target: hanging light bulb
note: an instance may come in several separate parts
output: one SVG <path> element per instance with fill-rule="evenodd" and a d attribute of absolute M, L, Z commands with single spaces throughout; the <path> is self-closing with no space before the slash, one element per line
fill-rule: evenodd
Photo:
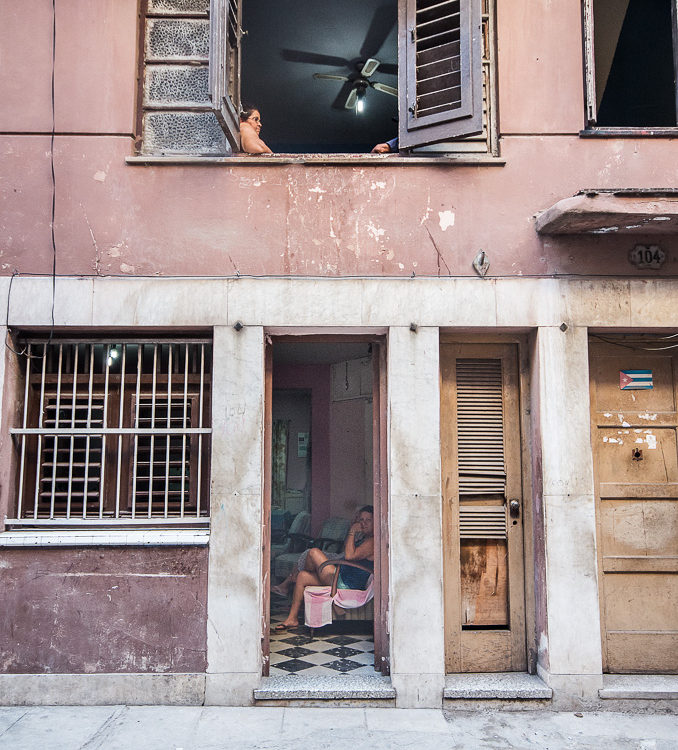
<path fill-rule="evenodd" d="M 364 90 L 362 91 L 358 91 L 356 105 L 356 113 L 361 114 L 364 110 L 364 104 L 365 94 Z"/>

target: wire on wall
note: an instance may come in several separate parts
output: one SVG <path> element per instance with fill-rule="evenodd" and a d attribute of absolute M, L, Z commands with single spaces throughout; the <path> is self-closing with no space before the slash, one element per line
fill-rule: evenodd
<path fill-rule="evenodd" d="M 51 192 L 50 229 L 52 253 L 52 293 L 50 317 L 51 322 L 48 343 L 50 343 L 53 337 L 55 321 L 54 315 L 56 290 L 56 258 L 57 254 L 55 235 L 56 185 L 54 162 L 55 124 L 55 72 L 56 50 L 56 0 L 52 0 L 52 52 L 51 75 L 51 109 L 50 158 Z M 15 268 L 11 275 L 8 290 L 6 316 L 6 328 L 5 347 L 18 356 L 27 356 L 27 347 L 17 350 L 8 341 L 11 337 L 11 331 L 9 324 L 11 292 L 14 278 L 20 274 L 19 270 Z M 45 346 L 43 353 L 47 351 Z"/>
<path fill-rule="evenodd" d="M 49 339 L 51 341 L 54 330 L 54 318 L 56 283 L 56 258 L 57 254 L 55 236 L 55 227 L 56 181 L 55 177 L 54 160 L 55 126 L 55 71 L 56 49 L 56 0 L 52 0 L 52 56 L 51 79 L 51 106 L 52 124 L 50 142 L 50 163 L 52 190 L 50 226 L 51 232 L 52 258 L 52 289 L 51 312 L 51 325 Z"/>

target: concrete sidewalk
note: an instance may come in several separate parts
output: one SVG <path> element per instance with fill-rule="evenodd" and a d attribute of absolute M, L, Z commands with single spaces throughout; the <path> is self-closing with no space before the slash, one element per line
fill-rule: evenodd
<path fill-rule="evenodd" d="M 577 714 L 545 711 L 478 711 L 474 712 L 380 708 L 274 708 L 96 706 L 76 707 L 0 707 L 0 749 L 7 750 L 204 750 L 210 748 L 269 748 L 279 750 L 328 749 L 371 750 L 378 748 L 414 748 L 423 750 L 520 748 L 596 750 L 674 750 L 678 748 L 678 716 L 605 712 Z"/>

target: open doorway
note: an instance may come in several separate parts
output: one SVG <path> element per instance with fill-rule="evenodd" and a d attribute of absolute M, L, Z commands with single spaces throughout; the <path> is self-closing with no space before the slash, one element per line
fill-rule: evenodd
<path fill-rule="evenodd" d="M 265 515 L 270 521 L 265 539 L 264 574 L 264 674 L 313 676 L 362 675 L 388 672 L 388 646 L 386 632 L 386 503 L 383 456 L 384 390 L 383 344 L 378 340 L 340 338 L 324 339 L 275 337 L 267 350 L 266 457 Z M 328 572 L 338 571 L 320 586 L 306 589 L 308 596 L 302 601 L 297 614 L 291 614 L 296 581 L 306 581 L 317 549 L 331 562 Z M 361 583 L 347 587 L 353 569 L 334 561 L 350 557 L 349 544 L 359 551 L 361 543 L 373 550 L 367 560 L 353 559 L 365 569 Z M 359 529 L 359 519 L 372 522 L 372 528 Z"/>

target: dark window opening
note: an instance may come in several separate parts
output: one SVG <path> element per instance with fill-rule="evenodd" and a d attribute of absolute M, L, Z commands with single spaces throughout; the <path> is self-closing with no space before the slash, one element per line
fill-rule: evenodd
<path fill-rule="evenodd" d="M 597 0 L 594 6 L 594 35 L 596 82 L 597 125 L 603 127 L 676 127 L 675 19 L 674 0 Z"/>
<path fill-rule="evenodd" d="M 313 153 L 369 152 L 374 145 L 397 136 L 398 97 L 380 87 L 398 91 L 397 0 L 338 0 L 328 3 L 311 0 L 297 0 L 282 7 L 267 0 L 246 0 L 243 5 L 242 74 L 241 100 L 260 108 L 263 124 L 261 137 L 276 153 Z"/>

